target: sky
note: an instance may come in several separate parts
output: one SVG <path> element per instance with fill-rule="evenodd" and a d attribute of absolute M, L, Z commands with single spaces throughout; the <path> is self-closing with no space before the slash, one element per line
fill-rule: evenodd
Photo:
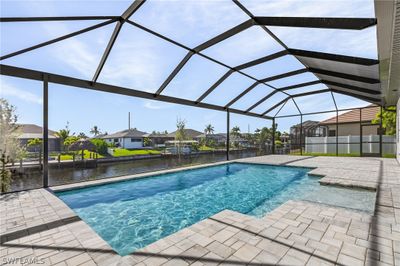
<path fill-rule="evenodd" d="M 49 84 L 49 128 L 55 130 L 63 129 L 68 122 L 72 132 L 89 134 L 90 129 L 96 124 L 103 132 L 111 133 L 128 128 L 128 112 L 131 112 L 131 126 L 143 131 L 175 131 L 177 118 L 185 120 L 188 128 L 203 131 L 207 124 L 212 124 L 217 132 L 226 132 L 226 113 L 222 112 L 100 92 L 54 84 Z M 125 22 L 97 82 L 150 92 L 155 92 L 185 55 L 187 51 Z M 148 0 L 130 19 L 191 48 L 247 20 L 247 16 L 231 1 L 225 0 L 174 1 Z M 1 61 L 2 64 L 34 69 L 88 80 L 92 79 L 115 25 L 110 25 Z M 362 31 L 274 27 L 268 27 L 291 48 L 301 49 L 377 59 L 376 28 L 371 27 Z M 373 0 L 343 1 L 318 0 L 273 0 L 269 1 L 247 0 L 241 2 L 256 16 L 346 17 L 374 17 Z M 130 5 L 131 1 L 53 0 L 28 1 L 14 0 L 1 0 L 1 17 L 40 16 L 119 15 Z M 0 55 L 4 55 L 96 24 L 102 21 L 70 21 L 66 22 L 24 22 L 0 24 Z M 203 51 L 206 55 L 233 67 L 284 49 L 258 26 L 254 26 Z M 186 99 L 195 100 L 224 74 L 228 69 L 195 54 L 165 89 L 162 94 Z M 16 107 L 20 123 L 42 124 L 42 82 L 0 76 L 0 95 Z M 235 72 L 203 101 L 207 103 L 225 105 L 253 83 L 252 79 Z M 259 79 L 299 69 L 304 66 L 295 58 L 289 55 L 243 70 L 245 73 Z M 332 96 L 328 93 L 296 98 L 296 102 L 302 113 L 335 110 Z M 239 126 L 242 132 L 253 131 L 258 128 L 271 126 L 271 120 L 231 114 L 231 126 Z M 231 107 L 244 110 L 273 90 L 265 85 L 259 85 Z M 306 73 L 271 82 L 272 87 L 280 87 L 316 80 L 312 74 Z M 359 107 L 369 105 L 364 101 L 334 93 L 338 108 Z M 251 112 L 262 113 L 287 96 L 282 93 L 278 93 L 255 108 Z M 277 119 L 279 131 L 288 131 L 291 125 L 300 123 L 299 116 L 288 119 Z M 293 101 L 288 101 L 279 112 L 279 115 L 290 115 L 299 113 Z M 325 88 L 322 84 L 292 90 L 294 94 Z M 335 114 L 304 116 L 303 121 L 310 119 L 323 120 Z M 273 116 L 279 111 L 279 107 L 267 114 Z"/>

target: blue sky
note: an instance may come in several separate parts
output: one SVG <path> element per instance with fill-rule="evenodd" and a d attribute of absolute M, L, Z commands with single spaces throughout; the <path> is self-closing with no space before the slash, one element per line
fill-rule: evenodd
<path fill-rule="evenodd" d="M 52 84 L 50 88 L 50 128 L 56 130 L 64 127 L 68 120 L 73 132 L 88 132 L 94 124 L 108 133 L 127 128 L 127 113 L 131 112 L 133 126 L 143 131 L 162 130 L 174 131 L 177 118 L 186 119 L 188 127 L 202 131 L 210 122 L 218 132 L 226 132 L 226 113 L 116 95 Z M 104 67 L 98 81 L 106 83 L 154 93 L 185 55 L 186 51 L 130 25 L 125 24 Z M 155 1 L 149 0 L 130 19 L 163 34 L 190 47 L 194 47 L 207 40 L 248 19 L 232 1 Z M 3 61 L 1 63 L 91 80 L 114 27 L 110 25 Z M 291 48 L 302 49 L 372 58 L 377 58 L 376 35 L 375 27 L 359 31 L 273 27 L 269 28 Z M 346 1 L 298 1 L 266 1 L 248 0 L 242 2 L 254 15 L 262 16 L 374 17 L 373 0 Z M 1 17 L 25 16 L 110 15 L 121 15 L 131 1 L 46 1 L 15 1 L 1 0 Z M 284 49 L 259 27 L 255 26 L 203 51 L 207 55 L 223 62 L 232 67 Z M 65 22 L 3 23 L 1 29 L 0 51 L 2 55 L 99 23 L 99 21 Z M 195 55 L 162 93 L 167 95 L 194 100 L 198 97 L 226 72 L 226 68 Z M 9 100 L 18 110 L 20 122 L 41 124 L 42 107 L 41 82 L 0 76 L 0 96 Z M 250 79 L 235 72 L 203 101 L 208 103 L 224 105 L 254 82 Z M 291 56 L 286 56 L 247 69 L 243 71 L 257 78 L 263 78 L 302 68 L 302 64 Z M 295 99 L 302 112 L 333 110 L 334 106 L 329 93 Z M 232 115 L 231 126 L 237 125 L 245 132 L 271 125 L 270 121 L 238 115 Z M 231 107 L 244 110 L 273 90 L 266 86 L 260 85 Z M 317 79 L 313 75 L 305 73 L 289 78 L 270 82 L 274 87 L 280 87 Z M 359 107 L 369 104 L 355 98 L 334 94 L 339 108 Z M 282 93 L 278 93 L 252 111 L 260 114 L 285 97 Z M 288 130 L 291 125 L 299 122 L 299 118 L 278 120 L 279 130 Z M 297 110 L 293 102 L 289 101 L 278 115 L 296 114 Z M 296 93 L 322 89 L 323 84 L 292 90 Z M 330 114 L 309 117 L 313 119 L 327 119 Z M 268 114 L 274 115 L 278 108 Z"/>

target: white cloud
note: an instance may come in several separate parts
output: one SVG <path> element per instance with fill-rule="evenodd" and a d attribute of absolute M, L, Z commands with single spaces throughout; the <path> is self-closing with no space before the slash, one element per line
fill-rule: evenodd
<path fill-rule="evenodd" d="M 7 97 L 7 96 L 11 97 L 15 97 L 26 102 L 31 103 L 37 104 L 41 104 L 43 103 L 43 99 L 37 95 L 29 91 L 20 89 L 10 84 L 8 84 L 3 81 L 0 84 L 0 96 L 3 97 Z"/>
<path fill-rule="evenodd" d="M 145 101 L 143 105 L 146 108 L 156 110 L 168 108 L 168 104 L 167 106 L 166 104 L 161 102 L 157 103 L 153 101 Z"/>

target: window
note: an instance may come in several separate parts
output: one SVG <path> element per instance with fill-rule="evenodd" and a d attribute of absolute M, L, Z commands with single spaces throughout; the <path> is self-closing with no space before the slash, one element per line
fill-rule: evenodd
<path fill-rule="evenodd" d="M 116 138 L 115 137 L 114 142 L 118 142 L 119 140 L 120 139 Z"/>
<path fill-rule="evenodd" d="M 329 136 L 331 137 L 332 136 L 336 136 L 336 131 L 334 130 L 329 130 Z"/>
<path fill-rule="evenodd" d="M 142 142 L 142 140 L 137 138 L 131 138 L 131 142 Z"/>

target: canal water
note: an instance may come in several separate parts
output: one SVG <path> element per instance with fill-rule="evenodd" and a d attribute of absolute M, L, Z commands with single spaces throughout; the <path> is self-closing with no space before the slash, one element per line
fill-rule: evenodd
<path fill-rule="evenodd" d="M 176 157 L 166 157 L 136 160 L 120 162 L 104 163 L 98 164 L 97 168 L 88 168 L 84 169 L 80 168 L 53 168 L 49 169 L 49 185 L 52 186 L 98 179 L 135 174 L 173 168 L 183 166 L 208 163 L 222 161 L 226 160 L 226 155 L 223 153 L 209 153 L 205 154 L 200 154 L 189 156 L 182 156 L 180 160 Z M 17 191 L 42 187 L 42 173 L 39 171 L 26 172 L 24 175 L 14 175 L 12 178 L 11 191 Z M 257 156 L 256 151 L 246 150 L 247 151 L 234 152 L 230 153 L 230 159 L 234 159 Z"/>

